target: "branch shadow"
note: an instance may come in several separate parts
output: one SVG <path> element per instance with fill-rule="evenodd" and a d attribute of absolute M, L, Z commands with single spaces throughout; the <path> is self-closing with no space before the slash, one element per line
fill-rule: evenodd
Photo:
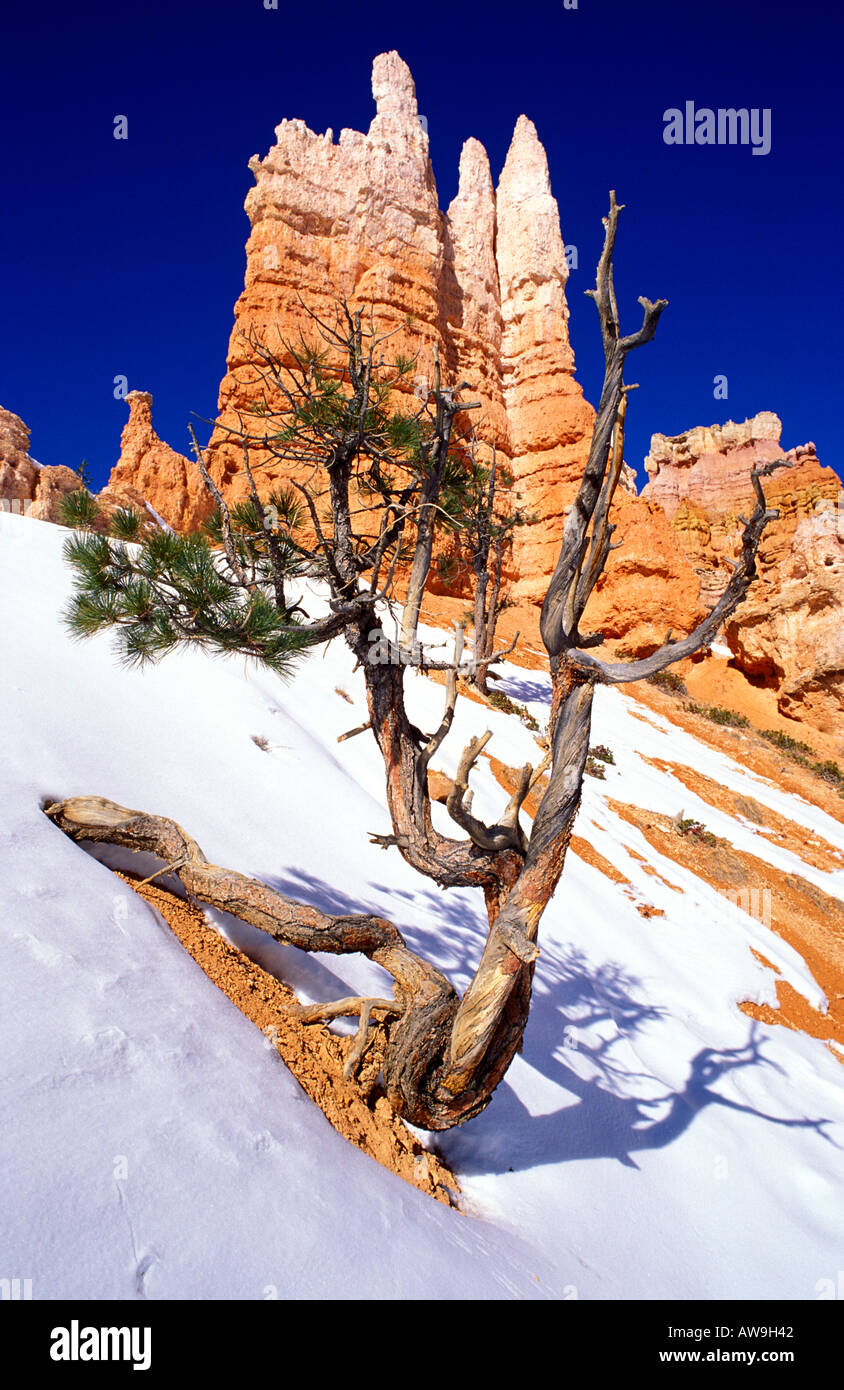
<path fill-rule="evenodd" d="M 811 1129 L 833 1144 L 825 1129 L 831 1120 L 775 1116 L 721 1095 L 713 1088 L 734 1069 L 777 1066 L 764 1055 L 759 1025 L 751 1022 L 747 1042 L 732 1049 L 702 1048 L 689 1059 L 687 1080 L 674 1091 L 646 1069 L 636 1070 L 635 1034 L 668 1018 L 668 1011 L 647 1001 L 645 984 L 614 961 L 593 962 L 581 948 L 550 945 L 544 947 L 535 979 L 531 1013 L 524 1040 L 523 1060 L 571 1101 L 545 1114 L 532 1114 L 509 1078 L 500 1083 L 489 1108 L 466 1127 L 438 1137 L 447 1160 L 467 1175 L 520 1170 L 577 1160 L 609 1158 L 636 1169 L 635 1153 L 664 1148 L 685 1132 L 704 1108 L 715 1104 L 781 1127 Z M 475 969 L 487 936 L 486 914 L 461 899 L 422 888 L 415 893 L 372 882 L 373 898 L 354 897 L 303 869 L 290 867 L 284 875 L 266 876 L 263 881 L 284 895 L 335 915 L 383 911 L 383 894 L 404 899 L 417 927 L 400 925 L 410 945 L 451 976 L 468 981 Z M 205 908 L 233 944 L 296 991 L 322 1001 L 344 996 L 350 986 L 319 957 L 279 943 L 266 933 L 226 913 Z M 85 844 L 91 855 L 112 868 L 155 871 L 156 857 Z M 390 993 L 390 976 L 363 957 L 346 956 L 343 967 L 361 970 L 361 992 L 366 992 L 376 975 L 385 981 L 371 992 Z M 180 891 L 174 875 L 163 881 Z"/>
<path fill-rule="evenodd" d="M 496 689 L 500 690 L 511 698 L 523 703 L 532 701 L 550 706 L 551 689 L 549 680 L 542 682 L 508 674 L 502 674 L 499 680 L 495 682 Z"/>
<path fill-rule="evenodd" d="M 443 1135 L 441 1146 L 446 1159 L 467 1176 L 522 1170 L 580 1160 L 611 1159 L 638 1170 L 635 1153 L 665 1148 L 682 1135 L 705 1108 L 714 1104 L 784 1128 L 810 1129 L 839 1148 L 825 1130 L 832 1120 L 777 1116 L 719 1094 L 714 1088 L 719 1080 L 737 1068 L 777 1065 L 764 1056 L 756 1022 L 750 1026 L 747 1042 L 731 1049 L 702 1048 L 690 1058 L 685 1083 L 675 1090 L 661 1085 L 648 1071 L 639 1072 L 608 1064 L 601 1047 L 582 1049 L 588 1059 L 597 1064 L 594 1076 L 584 1077 L 562 1059 L 552 1072 L 548 1050 L 535 1045 L 526 1051 L 526 1060 L 573 1097 L 573 1102 L 545 1115 L 532 1115 L 508 1080 L 499 1087 L 491 1106 L 467 1130 Z M 648 1098 L 628 1093 L 632 1084 L 658 1090 Z"/>
<path fill-rule="evenodd" d="M 668 1011 L 648 1000 L 645 984 L 613 959 L 595 963 L 580 947 L 545 946 L 534 982 L 534 994 L 523 1054 L 525 1061 L 572 1101 L 545 1115 L 532 1115 L 508 1079 L 500 1085 L 488 1110 L 466 1127 L 438 1137 L 443 1152 L 466 1174 L 509 1171 L 585 1159 L 610 1158 L 636 1169 L 635 1153 L 665 1147 L 685 1132 L 705 1107 L 716 1104 L 785 1128 L 811 1129 L 833 1143 L 824 1130 L 829 1120 L 775 1116 L 717 1093 L 717 1082 L 734 1070 L 753 1066 L 777 1067 L 764 1053 L 759 1024 L 751 1022 L 746 1043 L 731 1049 L 702 1048 L 690 1058 L 685 1084 L 673 1091 L 639 1063 L 634 1051 L 636 1034 L 668 1019 Z M 486 913 L 468 910 L 465 901 L 425 889 L 397 894 L 389 884 L 371 883 L 372 889 L 408 900 L 416 928 L 399 923 L 410 944 L 448 974 L 468 980 L 476 968 L 487 934 Z M 301 869 L 270 881 L 280 891 L 333 913 L 383 911 L 383 901 L 355 899 Z M 420 919 L 431 924 L 426 932 L 417 927 Z"/>

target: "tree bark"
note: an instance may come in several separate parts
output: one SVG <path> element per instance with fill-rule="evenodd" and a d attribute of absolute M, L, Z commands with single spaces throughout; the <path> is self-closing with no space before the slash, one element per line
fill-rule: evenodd
<path fill-rule="evenodd" d="M 586 468 L 564 528 L 559 557 L 542 609 L 541 630 L 551 669 L 551 773 L 528 839 L 518 820 L 533 768 L 522 768 L 517 789 L 496 825 L 486 826 L 471 811 L 467 782 L 490 733 L 468 743 L 447 805 L 467 839 L 444 837 L 433 825 L 428 784 L 428 764 L 452 726 L 462 646 L 461 626 L 447 678 L 445 714 L 436 733 L 427 736 L 412 724 L 404 704 L 402 653 L 415 644 L 421 601 L 431 564 L 435 515 L 456 412 L 471 408 L 435 382 L 436 419 L 421 496 L 414 556 L 398 654 L 387 640 L 374 608 L 377 592 L 361 590 L 361 568 L 349 500 L 350 483 L 365 445 L 376 459 L 382 445 L 364 437 L 375 349 L 363 350 L 360 312 L 346 315 L 349 357 L 348 375 L 354 390 L 351 415 L 324 433 L 332 520 L 332 540 L 325 539 L 310 503 L 329 577 L 332 616 L 307 630 L 323 639 L 340 631 L 365 673 L 369 721 L 383 760 L 392 835 L 372 837 L 385 847 L 396 846 L 408 864 L 443 887 L 470 886 L 484 890 L 490 929 L 477 969 L 462 999 L 442 973 L 410 950 L 394 923 L 369 914 L 332 917 L 283 896 L 251 878 L 210 864 L 188 834 L 172 820 L 133 811 L 95 797 L 74 798 L 45 808 L 49 818 L 74 840 L 105 841 L 155 853 L 177 874 L 188 893 L 307 951 L 361 952 L 386 969 L 394 981 L 395 1005 L 379 1003 L 395 1016 L 386 1022 L 385 1087 L 394 1111 L 420 1127 L 442 1131 L 482 1111 L 522 1042 L 529 1011 L 539 923 L 560 879 L 580 799 L 589 745 L 594 684 L 635 680 L 701 648 L 742 600 L 754 575 L 757 546 L 769 518 L 759 478 L 780 463 L 753 472 L 757 506 L 745 528 L 740 559 L 723 597 L 693 634 L 639 662 L 605 664 L 582 649 L 602 639 L 581 637 L 578 625 L 608 555 L 612 528 L 608 517 L 623 463 L 624 367 L 628 352 L 651 340 L 666 302 L 641 299 L 643 322 L 637 333 L 621 336 L 612 277 L 612 257 L 620 208 L 612 193 L 594 291 L 604 347 L 605 375 Z M 475 659 L 491 657 L 500 579 L 500 549 L 492 602 L 488 605 L 488 543 L 475 604 Z M 360 1000 L 362 1048 L 373 1001 Z"/>
<path fill-rule="evenodd" d="M 286 943 L 304 950 L 344 954 L 361 952 L 393 976 L 397 1017 L 390 1025 L 384 1064 L 385 1092 L 395 1112 L 421 1128 L 439 1131 L 464 1122 L 485 1108 L 521 1043 L 529 1012 L 539 920 L 559 880 L 577 809 L 589 738 L 593 680 L 560 665 L 554 677 L 553 742 L 555 757 L 565 760 L 565 775 L 553 778 L 538 811 L 528 856 L 520 873 L 514 852 L 504 853 L 473 873 L 471 862 L 451 866 L 464 882 L 488 887 L 512 883 L 494 920 L 475 976 L 461 1002 L 444 974 L 409 949 L 395 924 L 371 914 L 330 916 L 278 893 L 256 880 L 210 863 L 190 835 L 171 819 L 131 810 L 99 797 L 76 797 L 45 807 L 45 814 L 73 840 L 109 843 L 155 854 L 164 860 L 192 898 L 231 913 Z M 403 823 L 405 782 L 399 774 L 393 787 L 398 824 Z M 440 844 L 465 854 L 465 845 L 439 837 Z M 432 853 L 429 845 L 414 852 Z"/>

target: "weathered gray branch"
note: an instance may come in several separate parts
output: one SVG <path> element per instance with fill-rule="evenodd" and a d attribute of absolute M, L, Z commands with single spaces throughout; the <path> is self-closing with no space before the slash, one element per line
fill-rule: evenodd
<path fill-rule="evenodd" d="M 661 647 L 647 658 L 623 663 L 606 663 L 579 650 L 571 653 L 571 660 L 583 669 L 595 672 L 601 681 L 610 684 L 626 683 L 646 678 L 701 649 L 712 641 L 722 624 L 742 602 L 756 575 L 756 556 L 761 537 L 769 521 L 778 518 L 779 511 L 767 508 L 760 479 L 778 469 L 792 467 L 788 460 L 780 459 L 753 470 L 751 478 L 757 500 L 755 510 L 746 524 L 742 536 L 742 554 L 734 568 L 726 589 L 710 612 L 688 636 L 675 642 L 669 642 L 670 632 Z"/>
<path fill-rule="evenodd" d="M 634 334 L 621 338 L 612 273 L 612 257 L 621 207 L 611 190 L 609 215 L 604 221 L 605 237 L 596 277 L 596 288 L 586 293 L 594 299 L 598 310 L 605 356 L 605 376 L 591 441 L 588 460 L 578 492 L 566 520 L 560 554 L 543 603 L 540 627 L 546 649 L 553 658 L 575 643 L 577 628 L 582 612 L 578 603 L 578 586 L 588 546 L 588 528 L 601 498 L 610 459 L 613 432 L 617 427 L 621 402 L 624 396 L 623 371 L 627 354 L 653 338 L 660 315 L 668 303 L 664 299 L 654 302 L 640 298 L 644 311 L 642 327 Z M 591 564 L 581 594 L 584 603 L 600 572 Z M 603 527 L 597 541 L 601 548 L 609 541 Z M 609 550 L 602 550 L 604 561 Z"/>

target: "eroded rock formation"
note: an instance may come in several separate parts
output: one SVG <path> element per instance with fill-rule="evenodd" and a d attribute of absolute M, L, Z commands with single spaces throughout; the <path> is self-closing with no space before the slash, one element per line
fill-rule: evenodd
<path fill-rule="evenodd" d="M 321 315 L 332 315 L 337 296 L 371 306 L 377 328 L 395 331 L 392 350 L 418 354 L 416 389 L 430 381 L 435 344 L 451 381 L 467 380 L 483 408 L 472 417 L 479 436 L 514 474 L 513 501 L 533 522 L 517 529 L 507 567 L 512 597 L 522 606 L 541 601 L 558 552 L 563 521 L 582 473 L 595 414 L 575 378 L 565 291 L 568 269 L 557 204 L 552 194 L 546 155 L 532 122 L 520 116 L 496 192 L 486 152 L 478 140 L 469 138 L 462 149 L 458 192 L 446 212 L 441 211 L 411 73 L 397 53 L 376 57 L 371 82 L 377 110 L 368 132 L 314 133 L 301 120 L 283 120 L 267 157 L 249 160 L 256 184 L 245 200 L 251 224 L 244 289 L 237 303 L 218 415 L 209 450 L 212 475 L 230 500 L 246 493 L 240 449 L 230 438 L 257 392 L 252 333 L 275 349 L 315 330 L 304 306 Z M 135 485 L 170 524 L 183 528 L 198 524 L 208 510 L 190 464 L 159 441 L 153 430 L 146 396 L 135 392 L 115 479 Z M 648 612 L 673 614 L 677 631 L 693 622 L 698 606 L 693 575 L 680 576 L 684 557 L 667 532 L 649 569 Z M 595 610 L 612 617 L 612 631 L 629 631 L 634 648 L 651 649 L 663 633 L 632 613 L 625 627 L 623 595 L 614 595 L 615 577 L 628 583 L 628 568 L 614 558 Z M 635 515 L 625 506 L 625 525 L 644 541 L 647 507 Z M 260 486 L 268 488 L 279 470 L 262 470 Z"/>
<path fill-rule="evenodd" d="M 158 437 L 152 423 L 152 395 L 143 391 L 131 391 L 126 398 L 131 413 L 122 433 L 120 458 L 110 477 L 108 487 L 101 496 L 103 503 L 124 506 L 139 506 L 139 499 L 145 499 L 168 525 L 179 530 L 193 529 L 209 514 L 210 506 L 196 465 L 178 453 Z"/>
<path fill-rule="evenodd" d="M 776 685 L 778 709 L 783 714 L 839 737 L 844 726 L 844 493 L 839 502 L 818 503 L 815 512 L 803 515 L 793 533 L 791 550 L 783 556 L 776 573 L 764 587 L 757 585 L 745 604 L 725 628 L 725 635 L 736 662 L 747 675 Z"/>
<path fill-rule="evenodd" d="M 243 491 L 240 452 L 227 433 L 240 427 L 239 413 L 256 398 L 256 374 L 248 337 L 254 332 L 273 349 L 315 329 L 304 308 L 331 315 L 337 296 L 371 307 L 378 329 L 398 330 L 390 349 L 418 353 L 418 377 L 429 382 L 435 343 L 451 380 L 468 379 L 483 408 L 474 418 L 480 437 L 512 465 L 522 506 L 538 519 L 519 533 L 511 571 L 521 598 L 537 599 L 555 558 L 561 518 L 585 459 L 594 414 L 574 377 L 574 358 L 568 338 L 565 286 L 568 271 L 557 205 L 552 195 L 545 153 L 530 120 L 519 119 L 496 195 L 485 149 L 476 139 L 468 139 L 461 154 L 459 191 L 446 212 L 441 211 L 411 74 L 397 53 L 376 57 L 371 80 L 377 110 L 368 132 L 314 133 L 300 120 L 282 120 L 268 156 L 249 160 L 256 181 L 245 202 L 251 225 L 244 290 L 238 301 L 210 453 L 212 474 L 231 497 Z M 136 404 L 115 477 L 134 483 L 171 524 L 190 527 L 202 517 L 205 499 L 186 488 L 183 467 L 154 434 L 148 413 Z"/>
<path fill-rule="evenodd" d="M 314 133 L 300 120 L 283 120 L 267 157 L 249 160 L 256 181 L 245 202 L 251 225 L 244 290 L 237 302 L 217 423 L 209 447 L 211 474 L 231 500 L 246 493 L 239 448 L 230 437 L 256 393 L 252 333 L 274 348 L 315 331 L 304 306 L 324 316 L 339 296 L 371 308 L 376 327 L 394 331 L 393 350 L 418 353 L 416 389 L 430 381 L 435 345 L 451 381 L 467 380 L 482 406 L 472 423 L 515 476 L 514 502 L 536 520 L 516 531 L 507 570 L 512 595 L 523 612 L 542 599 L 558 552 L 563 521 L 583 468 L 594 415 L 576 380 L 568 328 L 566 252 L 544 151 L 532 122 L 521 116 L 496 190 L 484 146 L 470 138 L 462 150 L 458 193 L 445 213 L 441 210 L 411 73 L 396 52 L 375 58 L 371 83 L 377 109 L 368 132 Z M 653 650 L 668 630 L 687 632 L 723 590 L 752 498 L 751 466 L 780 456 L 780 421 L 769 411 L 747 421 L 691 430 L 675 438 L 655 435 L 646 465 L 651 479 L 640 499 L 630 484 L 617 495 L 614 517 L 623 546 L 614 552 L 586 614 L 585 628 L 602 630 L 634 655 Z M 727 632 L 738 665 L 751 680 L 776 684 L 782 711 L 827 724 L 838 706 L 830 691 L 838 661 L 833 612 L 841 600 L 836 557 L 816 561 L 800 525 L 840 491 L 839 481 L 807 445 L 788 453 L 794 467 L 767 480 L 766 494 L 782 515 L 762 539 L 759 584 Z M 209 509 L 193 465 L 156 437 L 146 393 L 132 393 L 121 455 L 111 483 L 139 490 L 168 523 L 183 530 L 199 524 Z M 276 466 L 259 473 L 262 490 L 278 478 Z M 535 629 L 535 610 L 522 629 Z"/>
<path fill-rule="evenodd" d="M 30 431 L 19 416 L 0 408 L 0 510 L 6 511 L 53 523 L 61 523 L 60 505 L 64 496 L 85 486 L 78 473 L 65 466 L 43 466 L 29 456 Z M 109 485 L 95 496 L 101 515 L 93 529 L 107 530 L 112 515 L 116 509 L 132 508 L 148 516 L 150 525 L 157 524 L 145 498 L 137 488 L 114 470 Z M 130 446 L 150 437 L 142 431 L 138 418 L 138 410 L 148 418 L 151 398 L 144 393 L 131 393 L 130 406 L 132 413 L 124 434 L 124 443 L 128 433 Z M 147 470 L 151 468 L 155 451 L 147 448 L 145 455 Z M 173 454 L 151 431 L 151 424 L 148 428 L 161 451 Z M 160 471 L 150 489 L 154 491 L 162 476 Z M 187 466 L 187 461 L 182 459 L 181 464 Z"/>
<path fill-rule="evenodd" d="M 753 681 L 776 686 L 779 711 L 831 733 L 840 725 L 844 701 L 844 499 L 838 475 L 820 464 L 812 442 L 787 451 L 780 446 L 781 421 L 770 411 L 741 422 L 691 430 L 677 437 L 654 436 L 646 465 L 650 479 L 641 496 L 661 506 L 676 538 L 699 578 L 701 600 L 710 606 L 727 584 L 730 562 L 738 553 L 742 520 L 754 503 L 750 471 L 757 465 L 784 457 L 791 465 L 764 480 L 767 503 L 781 512 L 764 533 L 758 559 L 759 578 L 724 632 L 737 666 Z"/>
<path fill-rule="evenodd" d="M 568 271 L 557 206 L 551 192 L 547 160 L 533 123 L 522 116 L 518 121 L 499 184 L 497 198 L 497 256 L 502 318 L 501 376 L 507 416 L 510 458 L 524 508 L 538 520 L 516 532 L 515 548 L 516 596 L 540 602 L 558 555 L 564 510 L 573 498 L 582 473 L 595 415 L 574 378 L 574 356 L 569 340 L 565 288 Z"/>
<path fill-rule="evenodd" d="M 612 541 L 619 547 L 610 554 L 605 572 L 601 577 L 587 607 L 585 630 L 602 631 L 608 640 L 615 640 L 626 654 L 637 657 L 649 654 L 656 649 L 670 632 L 676 637 L 691 631 L 704 616 L 705 610 L 695 572 L 677 541 L 665 514 L 658 505 L 620 490 L 613 511 L 613 521 L 617 528 Z"/>
<path fill-rule="evenodd" d="M 79 476 L 69 468 L 62 466 L 42 466 L 29 456 L 30 431 L 21 419 L 10 411 L 0 408 L 0 506 L 7 510 L 42 520 L 54 522 L 58 520 L 58 508 L 62 497 L 82 486 Z"/>

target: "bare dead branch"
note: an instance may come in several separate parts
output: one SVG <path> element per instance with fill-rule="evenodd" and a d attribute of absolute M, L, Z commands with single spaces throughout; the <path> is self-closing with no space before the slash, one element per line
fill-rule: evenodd
<path fill-rule="evenodd" d="M 256 587 L 254 580 L 249 580 L 237 556 L 233 540 L 229 509 L 219 490 L 214 483 L 207 468 L 202 451 L 199 445 L 193 426 L 189 424 L 189 430 L 196 459 L 206 488 L 214 498 L 220 511 L 223 540 L 226 557 L 232 570 L 244 588 L 252 589 Z"/>
<path fill-rule="evenodd" d="M 374 1012 L 390 1016 L 398 1016 L 403 1010 L 395 1000 L 357 996 L 351 996 L 325 1003 L 317 1003 L 308 1005 L 298 1004 L 295 1009 L 296 1016 L 301 1023 L 308 1024 L 325 1021 L 344 1016 L 358 1016 L 366 1005 L 370 1014 Z"/>
<path fill-rule="evenodd" d="M 372 1008 L 372 1001 L 364 1000 L 361 1007 L 359 1025 L 352 1044 L 346 1058 L 343 1070 L 344 1079 L 348 1081 L 354 1073 L 361 1059 L 371 1037 L 369 1025 Z"/>
<path fill-rule="evenodd" d="M 448 673 L 446 681 L 446 694 L 444 715 L 438 728 L 423 750 L 419 753 L 417 761 L 419 780 L 424 778 L 431 760 L 443 742 L 452 725 L 457 700 L 457 677 L 464 644 L 464 623 L 455 624 L 454 663 Z"/>
<path fill-rule="evenodd" d="M 354 737 L 372 728 L 371 721 L 367 722 L 348 731 L 337 737 L 337 742 L 341 743 Z"/>
<path fill-rule="evenodd" d="M 670 632 L 661 647 L 649 657 L 625 663 L 605 663 L 579 650 L 572 654 L 572 660 L 583 669 L 595 672 L 601 681 L 610 684 L 626 683 L 645 678 L 692 654 L 710 643 L 726 618 L 730 616 L 744 599 L 756 575 L 756 556 L 761 537 L 769 521 L 778 518 L 780 512 L 767 508 L 760 478 L 769 475 L 777 469 L 792 467 L 790 461 L 781 458 L 752 471 L 751 478 L 757 500 L 755 510 L 746 524 L 741 539 L 742 552 L 723 594 L 708 614 L 687 637 L 670 643 Z"/>
<path fill-rule="evenodd" d="M 623 370 L 627 354 L 651 339 L 667 302 L 640 299 L 644 312 L 643 325 L 637 333 L 621 338 L 612 271 L 612 259 L 621 208 L 611 190 L 609 215 L 604 220 L 605 236 L 596 276 L 596 288 L 586 292 L 595 301 L 599 316 L 605 359 L 605 376 L 591 441 L 589 456 L 579 489 L 566 520 L 559 558 L 543 604 L 540 626 L 546 649 L 553 658 L 575 644 L 579 618 L 578 585 L 584 603 L 600 572 L 599 563 L 601 555 L 605 563 L 609 544 L 606 520 L 601 523 L 595 536 L 594 564 L 590 562 L 584 583 L 580 585 L 582 568 L 586 556 L 588 528 L 601 499 L 610 458 L 613 432 L 617 428 L 620 405 L 624 395 Z M 614 488 L 610 488 L 606 497 L 607 511 Z"/>

